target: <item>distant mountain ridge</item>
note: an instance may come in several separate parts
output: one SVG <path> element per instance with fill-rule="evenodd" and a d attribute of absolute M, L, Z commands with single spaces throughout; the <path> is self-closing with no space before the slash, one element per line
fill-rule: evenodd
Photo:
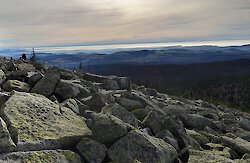
<path fill-rule="evenodd" d="M 39 53 L 40 58 L 41 62 L 47 62 L 52 65 L 63 64 L 68 68 L 72 68 L 76 67 L 81 62 L 86 65 L 98 65 L 111 64 L 130 63 L 143 65 L 162 64 L 183 64 L 204 63 L 220 61 L 228 61 L 242 59 L 250 59 L 250 45 L 244 45 L 242 46 L 230 46 L 226 47 L 208 46 L 180 47 L 182 46 L 168 47 L 162 49 L 136 50 L 122 51 L 110 54 L 101 53 L 89 54 L 82 52 L 67 54 L 64 53 L 53 55 L 53 53 L 45 54 L 47 53 Z"/>

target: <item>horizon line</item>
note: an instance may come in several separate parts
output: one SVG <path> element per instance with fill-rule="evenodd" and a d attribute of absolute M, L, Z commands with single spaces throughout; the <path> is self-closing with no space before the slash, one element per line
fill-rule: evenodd
<path fill-rule="evenodd" d="M 0 46 L 0 49 L 21 49 L 34 48 L 38 49 L 43 48 L 58 48 L 77 47 L 107 47 L 111 46 L 115 47 L 119 49 L 119 46 L 124 47 L 125 45 L 129 45 L 133 46 L 129 48 L 152 48 L 163 47 L 180 46 L 184 47 L 197 46 L 217 46 L 221 47 L 230 46 L 241 46 L 250 44 L 250 40 L 216 40 L 212 41 L 210 40 L 206 41 L 202 40 L 200 41 L 194 40 L 196 41 L 176 41 L 168 42 L 160 41 L 136 42 L 112 42 L 108 41 L 100 42 L 88 42 L 84 43 L 66 44 L 45 45 L 37 46 L 26 46 L 8 47 Z M 90 50 L 92 49 L 87 49 Z"/>

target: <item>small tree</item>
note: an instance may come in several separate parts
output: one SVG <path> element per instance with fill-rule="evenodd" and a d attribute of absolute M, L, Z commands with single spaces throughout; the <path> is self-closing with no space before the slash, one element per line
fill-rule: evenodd
<path fill-rule="evenodd" d="M 78 67 L 79 68 L 77 69 L 82 71 L 83 69 L 82 62 L 80 62 Z"/>
<path fill-rule="evenodd" d="M 35 52 L 34 48 L 33 47 L 32 57 L 30 59 L 31 62 L 37 62 L 38 59 Z"/>

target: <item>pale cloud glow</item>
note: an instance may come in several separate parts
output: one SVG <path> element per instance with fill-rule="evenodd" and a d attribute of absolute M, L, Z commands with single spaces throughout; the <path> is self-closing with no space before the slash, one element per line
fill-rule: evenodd
<path fill-rule="evenodd" d="M 43 0 L 39 1 L 29 0 L 0 0 L 0 46 L 32 46 L 53 45 L 76 44 L 83 44 L 87 42 L 107 42 L 111 43 L 122 42 L 147 42 L 156 41 L 160 42 L 210 40 L 245 40 L 250 38 L 250 1 L 246 0 L 155 0 L 66 0 Z"/>

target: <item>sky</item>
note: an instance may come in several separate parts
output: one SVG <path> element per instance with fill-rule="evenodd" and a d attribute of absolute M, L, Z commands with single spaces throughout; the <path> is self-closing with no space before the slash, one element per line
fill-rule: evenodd
<path fill-rule="evenodd" d="M 230 40 L 249 40 L 250 36 L 250 0 L 38 0 L 0 0 L 0 47 L 31 47 L 61 45 L 87 45 L 106 44 L 129 43 L 159 42 L 192 41 L 207 41 Z"/>

